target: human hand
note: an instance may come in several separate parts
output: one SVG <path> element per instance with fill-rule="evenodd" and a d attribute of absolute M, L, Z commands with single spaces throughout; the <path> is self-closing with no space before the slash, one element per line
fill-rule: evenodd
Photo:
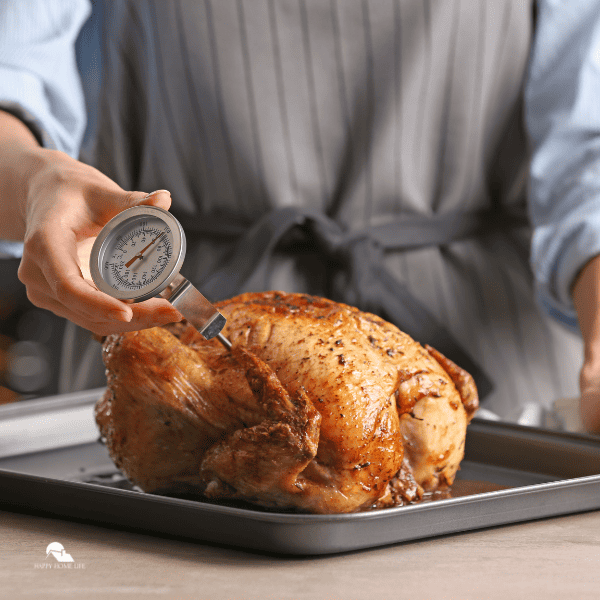
<path fill-rule="evenodd" d="M 155 298 L 136 304 L 121 301 L 99 291 L 93 283 L 89 270 L 89 257 L 94 240 L 104 225 L 115 215 L 128 208 L 142 204 L 157 206 L 166 210 L 171 206 L 170 192 L 160 190 L 149 195 L 142 192 L 128 192 L 94 168 L 73 159 L 61 152 L 37 148 L 34 169 L 27 180 L 25 204 L 23 208 L 25 223 L 24 251 L 18 274 L 19 278 L 26 287 L 28 297 L 33 304 L 66 318 L 99 336 L 154 327 L 181 320 L 182 316 L 167 300 Z"/>

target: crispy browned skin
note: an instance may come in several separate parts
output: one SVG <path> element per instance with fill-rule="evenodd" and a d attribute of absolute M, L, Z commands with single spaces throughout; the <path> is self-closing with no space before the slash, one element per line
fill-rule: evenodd
<path fill-rule="evenodd" d="M 229 353 L 217 341 L 206 342 L 193 328 L 179 325 L 167 329 L 159 328 L 109 337 L 103 345 L 108 378 L 107 394 L 97 407 L 97 420 L 113 460 L 133 482 L 146 491 L 193 491 L 212 498 L 237 498 L 267 506 L 323 513 L 348 512 L 410 500 L 442 484 L 451 483 L 462 458 L 468 417 L 457 388 L 446 370 L 453 366 L 448 360 L 444 368 L 428 351 L 392 325 L 375 316 L 332 301 L 304 295 L 272 292 L 242 295 L 217 304 L 228 320 L 224 333 L 234 344 Z"/>
<path fill-rule="evenodd" d="M 468 372 L 461 368 L 434 348 L 426 344 L 425 347 L 433 357 L 446 371 L 454 383 L 460 396 L 466 411 L 469 422 L 471 421 L 476 412 L 479 407 L 479 401 L 478 392 L 474 381 L 472 377 Z"/>

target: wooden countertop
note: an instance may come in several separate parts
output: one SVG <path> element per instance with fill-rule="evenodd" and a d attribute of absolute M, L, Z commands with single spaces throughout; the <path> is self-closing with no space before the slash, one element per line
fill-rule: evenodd
<path fill-rule="evenodd" d="M 597 599 L 600 593 L 600 512 L 592 512 L 400 544 L 388 547 L 315 558 L 282 557 L 121 531 L 62 520 L 0 511 L 0 596 L 7 598 L 80 599 L 111 598 L 144 599 L 155 598 L 209 600 L 379 600 L 409 598 L 413 600 L 439 599 L 450 600 L 577 599 Z M 46 561 L 46 548 L 52 542 L 60 542 L 75 561 L 69 569 L 55 568 L 56 561 L 51 557 Z"/>

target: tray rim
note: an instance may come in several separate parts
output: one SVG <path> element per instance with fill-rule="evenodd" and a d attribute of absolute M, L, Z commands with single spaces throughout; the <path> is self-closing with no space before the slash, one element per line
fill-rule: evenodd
<path fill-rule="evenodd" d="M 363 513 L 326 515 L 267 513 L 113 488 L 87 483 L 59 480 L 1 470 L 0 481 L 11 481 L 13 485 L 0 487 L 0 508 L 75 520 L 111 528 L 123 528 L 145 534 L 160 534 L 197 542 L 210 543 L 286 555 L 326 555 L 427 539 L 433 537 L 596 510 L 600 507 L 600 476 L 592 476 L 482 493 L 471 496 Z M 49 494 L 50 501 L 40 502 L 35 499 L 49 497 L 37 491 L 71 491 L 67 498 L 80 497 L 75 510 L 70 510 L 56 498 L 63 494 Z M 577 509 L 565 511 L 564 495 L 568 497 L 575 495 L 579 502 Z M 140 510 L 139 501 L 144 502 L 145 511 Z M 563 488 L 563 494 L 556 494 L 557 488 Z M 90 498 L 96 508 L 89 506 Z"/>
<path fill-rule="evenodd" d="M 194 509 L 234 515 L 259 521 L 300 523 L 357 520 L 368 520 L 388 518 L 401 514 L 434 510 L 441 506 L 464 505 L 480 502 L 482 498 L 505 498 L 541 492 L 551 492 L 558 488 L 578 487 L 595 484 L 600 485 L 600 474 L 540 483 L 484 492 L 453 498 L 440 499 L 415 504 L 350 513 L 315 514 L 309 513 L 288 513 L 257 510 L 221 505 L 204 501 L 173 497 L 112 487 L 86 482 L 72 481 L 22 473 L 0 468 L 0 478 L 16 478 L 41 484 L 51 482 L 57 486 L 75 489 L 91 489 L 100 494 L 142 498 L 146 501 L 161 504 L 180 506 Z M 2 504 L 2 492 L 0 492 L 0 507 Z M 600 510 L 600 496 L 597 506 Z"/>

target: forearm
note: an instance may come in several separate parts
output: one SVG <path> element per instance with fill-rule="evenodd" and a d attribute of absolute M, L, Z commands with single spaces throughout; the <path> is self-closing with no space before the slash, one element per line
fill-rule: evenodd
<path fill-rule="evenodd" d="M 34 135 L 22 121 L 8 113 L 0 110 L 0 239 L 22 241 L 25 233 L 25 210 L 27 194 L 27 183 L 29 178 L 39 164 L 40 160 L 40 152 L 44 151 L 39 145 Z"/>
<path fill-rule="evenodd" d="M 584 344 L 584 360 L 580 375 L 580 386 L 581 390 L 580 403 L 581 417 L 585 428 L 590 431 L 600 431 L 600 256 L 596 256 L 588 262 L 578 275 L 573 290 L 573 300 L 577 313 Z"/>

